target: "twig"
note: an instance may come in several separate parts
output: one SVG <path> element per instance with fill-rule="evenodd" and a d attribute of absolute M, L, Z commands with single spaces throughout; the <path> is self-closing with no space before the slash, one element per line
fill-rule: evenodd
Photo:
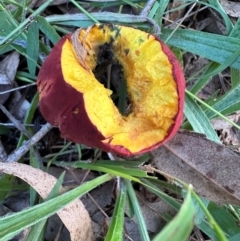
<path fill-rule="evenodd" d="M 161 29 L 159 25 L 155 22 L 156 21 L 150 18 L 146 18 L 146 22 L 147 21 L 153 25 L 154 29 L 154 34 L 157 35 L 161 34 Z"/>
<path fill-rule="evenodd" d="M 38 142 L 52 127 L 53 126 L 49 123 L 47 123 L 30 139 L 29 140 L 24 142 L 22 146 L 16 150 L 4 160 L 1 161 L 6 162 L 15 162 L 19 160 L 22 156 L 28 152 L 30 148 Z"/>
<path fill-rule="evenodd" d="M 173 21 L 167 18 L 163 17 L 164 20 L 169 22 L 171 23 L 164 28 L 169 28 L 173 26 L 174 25 L 175 25 L 185 19 L 185 15 L 184 17 L 180 18 L 175 21 Z M 205 6 L 201 8 L 196 10 L 197 11 L 192 11 L 189 15 L 188 13 L 188 17 L 192 16 L 208 8 L 208 6 Z M 185 27 L 184 25 L 180 25 L 181 27 Z"/>
<path fill-rule="evenodd" d="M 197 2 L 193 3 L 192 5 L 184 16 L 181 20 L 177 25 L 176 27 L 168 37 L 165 41 L 166 44 L 168 41 L 179 27 L 182 23 L 190 14 L 192 10 L 195 6 L 197 3 Z"/>
<path fill-rule="evenodd" d="M 33 83 L 29 84 L 22 86 L 10 89 L 10 90 L 0 92 L 0 95 L 3 95 L 8 93 L 13 92 L 18 90 L 27 88 L 31 86 L 35 86 L 36 84 L 37 83 Z"/>
<path fill-rule="evenodd" d="M 156 0 L 148 0 L 148 1 L 143 9 L 140 14 L 140 16 L 142 16 L 147 17 L 150 11 Z"/>
<path fill-rule="evenodd" d="M 12 123 L 6 123 L 0 122 L 0 126 L 6 126 L 12 128 L 16 126 Z M 34 127 L 34 124 L 30 124 L 22 123 L 23 126 L 30 127 Z M 42 126 L 41 124 L 40 126 Z"/>
<path fill-rule="evenodd" d="M 156 0 L 148 0 L 148 1 L 143 9 L 139 15 L 140 16 L 146 18 L 146 20 L 154 26 L 154 33 L 155 35 L 159 35 L 161 33 L 161 29 L 157 23 L 152 19 L 148 17 L 148 15 L 150 11 Z"/>
<path fill-rule="evenodd" d="M 93 202 L 101 212 L 108 220 L 109 218 L 109 217 L 106 213 L 101 207 L 96 200 L 92 197 L 90 193 L 87 193 L 87 195 Z"/>
<path fill-rule="evenodd" d="M 30 138 L 30 136 L 28 132 L 25 128 L 11 113 L 0 103 L 0 108 L 3 112 L 9 119 L 14 125 L 17 129 L 29 138 Z"/>

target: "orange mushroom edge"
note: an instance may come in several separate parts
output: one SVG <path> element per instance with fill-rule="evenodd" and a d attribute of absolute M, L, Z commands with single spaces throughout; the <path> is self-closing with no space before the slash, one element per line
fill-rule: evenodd
<path fill-rule="evenodd" d="M 62 137 L 74 142 L 84 144 L 91 147 L 96 147 L 108 152 L 112 152 L 124 156 L 131 156 L 151 151 L 171 139 L 179 129 L 182 121 L 184 100 L 185 80 L 181 67 L 173 53 L 163 42 L 153 35 L 134 28 L 110 24 L 97 24 L 87 28 L 80 28 L 73 33 L 62 38 L 55 46 L 46 59 L 39 73 L 37 83 L 40 96 L 40 110 L 44 118 L 53 125 L 59 127 Z M 122 81 L 126 84 L 127 94 L 126 108 L 128 112 L 120 113 L 114 99 L 119 91 Z M 114 78 L 115 89 L 108 83 L 102 82 L 106 79 L 110 80 Z"/>

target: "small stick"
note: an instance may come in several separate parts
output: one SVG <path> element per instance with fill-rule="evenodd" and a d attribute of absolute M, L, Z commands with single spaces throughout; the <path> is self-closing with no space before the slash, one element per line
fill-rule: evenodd
<path fill-rule="evenodd" d="M 10 89 L 10 90 L 0 92 L 0 95 L 2 95 L 16 91 L 22 89 L 28 88 L 28 87 L 36 85 L 36 83 L 33 83 L 29 84 L 22 86 Z"/>
<path fill-rule="evenodd" d="M 152 19 L 148 17 L 148 15 L 150 11 L 156 0 L 148 0 L 148 1 L 145 6 L 141 12 L 139 16 L 146 18 L 146 22 L 147 21 L 153 25 L 154 27 L 154 31 L 155 33 L 153 34 L 158 35 L 161 33 L 161 29 L 157 23 Z"/>
<path fill-rule="evenodd" d="M 148 15 L 150 11 L 156 0 L 148 0 L 148 1 L 143 9 L 140 14 L 140 16 L 148 17 Z"/>
<path fill-rule="evenodd" d="M 9 119 L 14 125 L 17 129 L 29 138 L 30 138 L 30 136 L 28 132 L 25 128 L 11 113 L 0 103 L 0 108 L 3 112 Z"/>
<path fill-rule="evenodd" d="M 16 150 L 4 160 L 0 160 L 3 162 L 15 162 L 19 160 L 22 156 L 28 152 L 30 148 L 34 145 L 53 127 L 50 123 L 46 123 L 32 138 L 27 141 L 25 141 L 21 147 Z"/>
<path fill-rule="evenodd" d="M 21 123 L 4 107 L 0 102 L 0 108 L 9 119 L 14 125 L 18 130 L 30 139 L 31 137 L 31 136 L 27 130 L 22 123 Z M 42 161 L 40 155 L 36 146 L 33 146 L 35 156 L 38 161 L 40 167 L 42 167 L 43 166 Z M 1 155 L 1 144 L 0 146 L 0 161 L 3 160 L 5 160 L 7 158 L 7 154 L 6 153 L 5 157 Z"/>

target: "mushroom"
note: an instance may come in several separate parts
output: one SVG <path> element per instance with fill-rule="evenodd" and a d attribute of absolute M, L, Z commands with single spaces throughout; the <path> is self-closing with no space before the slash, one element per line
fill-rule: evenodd
<path fill-rule="evenodd" d="M 39 73 L 37 83 L 40 96 L 40 110 L 46 120 L 52 124 L 59 127 L 62 137 L 74 142 L 101 149 L 107 152 L 113 152 L 123 156 L 129 156 L 144 153 L 154 149 L 171 139 L 177 132 L 182 122 L 185 84 L 184 76 L 180 65 L 174 55 L 164 43 L 153 35 L 140 30 L 129 27 L 110 24 L 96 24 L 86 29 L 82 28 L 71 34 L 64 37 L 56 44 L 44 63 Z M 115 80 L 115 92 L 119 91 L 120 82 L 125 82 L 128 96 L 126 102 L 131 107 L 125 112 L 121 113 L 112 98 L 114 91 L 101 81 L 101 76 L 110 72 L 111 67 L 116 70 L 117 76 L 112 75 Z"/>

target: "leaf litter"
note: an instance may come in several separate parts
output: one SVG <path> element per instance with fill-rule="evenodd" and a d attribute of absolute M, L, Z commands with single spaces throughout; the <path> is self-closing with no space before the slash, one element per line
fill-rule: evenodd
<path fill-rule="evenodd" d="M 71 241 L 75 241 L 84 240 L 89 241 L 93 240 L 93 234 L 91 220 L 87 211 L 81 201 L 78 199 L 68 205 L 57 213 L 69 231 L 71 237 Z M 18 163 L 0 163 L 0 170 L 5 173 L 19 177 L 30 185 L 39 193 L 42 198 L 46 199 L 54 186 L 57 180 L 56 178 L 47 173 L 40 170 L 24 164 Z M 65 190 L 62 188 L 61 192 Z"/>
<path fill-rule="evenodd" d="M 199 195 L 217 203 L 228 203 L 240 205 L 240 175 L 239 177 L 240 169 L 240 156 L 223 145 L 218 144 L 205 138 L 200 134 L 183 131 L 178 133 L 175 137 L 164 146 L 157 149 L 151 152 L 154 162 L 158 169 L 186 183 L 191 184 Z"/>

